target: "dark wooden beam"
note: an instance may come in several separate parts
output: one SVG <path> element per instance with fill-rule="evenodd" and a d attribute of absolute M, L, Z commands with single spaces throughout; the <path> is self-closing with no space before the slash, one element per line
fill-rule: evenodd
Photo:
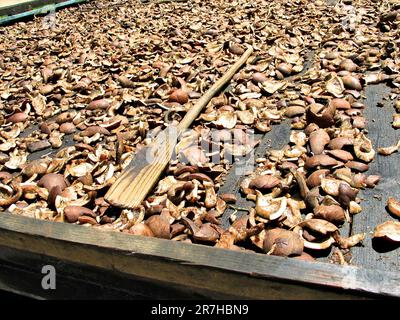
<path fill-rule="evenodd" d="M 44 6 L 54 4 L 65 2 L 67 0 L 33 0 L 31 1 L 23 2 L 15 4 L 11 4 L 7 6 L 1 6 L 0 9 L 0 16 L 14 15 L 20 13 L 33 10 L 33 9 Z"/>
<path fill-rule="evenodd" d="M 102 231 L 75 225 L 38 220 L 4 213 L 0 215 L 0 244 L 7 247 L 94 267 L 145 279 L 189 287 L 195 290 L 207 290 L 221 294 L 238 295 L 242 298 L 279 299 L 296 299 L 347 298 L 373 294 L 400 297 L 400 274 L 392 272 L 381 272 L 348 266 L 341 266 L 325 263 L 300 261 L 292 259 L 245 252 L 238 252 L 198 245 L 181 243 L 167 240 L 128 235 L 117 232 Z"/>

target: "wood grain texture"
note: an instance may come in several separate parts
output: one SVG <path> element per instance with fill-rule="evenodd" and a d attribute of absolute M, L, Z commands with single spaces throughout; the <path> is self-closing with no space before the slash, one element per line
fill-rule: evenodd
<path fill-rule="evenodd" d="M 172 155 L 174 147 L 181 133 L 189 127 L 208 103 L 234 75 L 248 59 L 253 52 L 253 48 L 250 46 L 243 54 L 229 69 L 220 79 L 216 81 L 204 95 L 197 101 L 195 105 L 188 110 L 186 114 L 177 127 L 169 127 L 160 133 L 152 143 L 147 147 L 143 148 L 137 158 L 134 158 L 128 166 L 123 171 L 107 192 L 105 198 L 109 203 L 117 207 L 132 208 L 138 207 L 157 182 L 160 176 L 165 169 Z"/>
<path fill-rule="evenodd" d="M 377 272 L 394 270 L 398 270 L 400 263 L 400 247 L 395 245 L 389 246 L 382 245 L 372 240 L 372 232 L 377 225 L 388 220 L 399 220 L 387 213 L 386 206 L 387 200 L 390 195 L 400 200 L 400 153 L 395 153 L 389 156 L 382 156 L 377 154 L 367 173 L 381 175 L 381 182 L 373 189 L 367 189 L 361 192 L 359 196 L 363 198 L 362 205 L 363 211 L 354 217 L 353 229 L 353 233 L 367 232 L 367 236 L 364 242 L 364 247 L 354 247 L 352 250 L 354 264 L 377 270 Z M 366 118 L 368 119 L 368 137 L 372 140 L 374 148 L 391 146 L 397 143 L 400 137 L 400 131 L 392 128 L 391 124 L 394 111 L 393 102 L 383 99 L 389 96 L 390 89 L 384 84 L 378 85 L 371 85 L 366 88 L 366 99 L 364 102 L 367 107 L 365 111 Z M 383 107 L 378 106 L 379 103 L 383 103 Z"/>
<path fill-rule="evenodd" d="M 7 15 L 13 15 L 32 10 L 36 8 L 39 8 L 43 6 L 61 3 L 67 1 L 65 0 L 4 0 L 6 1 L 1 1 L 0 6 L 0 16 Z"/>
<path fill-rule="evenodd" d="M 232 193 L 236 195 L 237 199 L 235 206 L 248 209 L 254 207 L 255 207 L 255 202 L 246 199 L 240 192 L 240 184 L 245 177 L 246 176 L 238 174 L 239 168 L 242 169 L 249 166 L 250 171 L 255 171 L 252 166 L 256 165 L 253 161 L 259 157 L 265 157 L 266 151 L 273 149 L 279 149 L 289 142 L 290 132 L 290 126 L 287 120 L 281 123 L 282 124 L 273 125 L 271 131 L 263 135 L 259 134 L 254 135 L 254 140 L 261 140 L 259 144 L 254 151 L 254 157 L 247 159 L 243 159 L 239 162 L 234 162 L 232 167 L 224 183 L 218 191 L 219 194 L 228 193 Z M 221 226 L 226 229 L 231 225 L 229 218 L 236 211 L 231 208 L 227 208 L 221 218 Z M 245 211 L 238 211 L 236 214 L 238 218 L 249 213 Z"/>
<path fill-rule="evenodd" d="M 240 288 L 241 298 L 298 299 L 346 298 L 360 294 L 376 294 L 400 297 L 400 274 L 392 272 L 385 272 L 377 274 L 372 270 L 346 266 L 340 266 L 324 263 L 313 263 L 286 258 L 243 252 L 238 252 L 159 239 L 127 235 L 122 233 L 97 230 L 80 226 L 39 220 L 8 214 L 0 214 L 0 241 L 1 245 L 51 257 L 144 278 L 227 294 L 235 293 Z"/>
<path fill-rule="evenodd" d="M 138 151 L 134 158 L 117 179 L 115 183 L 110 188 L 106 194 L 105 199 L 114 206 L 132 208 L 139 206 L 146 196 L 153 188 L 162 172 L 164 171 L 172 155 L 177 139 L 176 131 L 174 127 L 169 127 L 158 135 L 149 147 L 145 147 Z"/>
<path fill-rule="evenodd" d="M 255 140 L 260 139 L 261 141 L 254 151 L 254 158 L 243 159 L 243 161 L 234 163 L 232 168 L 226 178 L 226 180 L 218 192 L 219 194 L 228 193 L 232 193 L 236 195 L 237 199 L 235 206 L 248 209 L 249 208 L 255 207 L 255 203 L 246 199 L 240 192 L 240 183 L 245 177 L 237 173 L 237 169 L 245 167 L 243 164 L 244 161 L 249 167 L 251 172 L 255 170 L 250 166 L 254 164 L 254 160 L 260 157 L 265 157 L 267 151 L 274 149 L 280 149 L 289 143 L 291 131 L 290 126 L 290 120 L 288 119 L 278 124 L 271 125 L 271 131 L 264 134 L 256 134 L 254 138 Z M 294 79 L 300 79 L 309 69 L 313 65 L 315 57 L 315 50 L 310 50 L 305 53 L 305 60 L 304 68 L 299 74 L 286 78 L 289 81 L 298 81 Z M 229 218 L 234 212 L 237 217 L 249 214 L 245 211 L 237 211 L 231 208 L 227 208 L 221 218 L 221 226 L 226 229 L 231 225 Z M 326 250 L 310 250 L 313 255 L 320 261 L 327 261 L 332 253 L 332 247 Z M 351 226 L 349 223 L 345 223 L 340 229 L 341 236 L 349 236 L 351 231 Z"/>
<path fill-rule="evenodd" d="M 239 299 L 237 295 L 220 294 L 205 290 L 192 290 L 188 287 L 128 275 L 97 268 L 77 263 L 73 263 L 42 255 L 0 246 L 0 289 L 37 299 L 141 299 Z M 43 275 L 41 271 L 44 265 L 53 265 L 56 270 L 56 290 L 43 290 L 41 283 Z"/>
<path fill-rule="evenodd" d="M 255 159 L 265 157 L 267 151 L 271 149 L 280 149 L 290 142 L 290 124 L 289 120 L 285 120 L 278 124 L 273 124 L 270 131 L 264 134 L 254 134 L 254 140 L 260 140 L 260 144 L 255 148 L 253 157 L 249 157 L 234 162 L 232 167 L 223 184 L 218 192 L 219 194 L 228 193 L 233 193 L 237 198 L 237 202 L 235 206 L 248 209 L 248 208 L 255 207 L 255 203 L 244 198 L 240 191 L 240 184 L 245 177 L 241 174 L 238 169 L 248 167 L 250 172 L 254 172 Z M 305 61 L 303 70 L 297 74 L 286 78 L 287 81 L 297 81 L 294 79 L 300 79 L 310 68 L 313 64 L 315 57 L 315 50 L 308 50 L 305 54 Z M 226 229 L 231 225 L 229 218 L 236 211 L 228 207 L 221 218 L 221 226 Z M 248 213 L 245 211 L 239 211 L 235 214 L 240 217 Z M 244 170 L 240 170 L 241 173 Z"/>

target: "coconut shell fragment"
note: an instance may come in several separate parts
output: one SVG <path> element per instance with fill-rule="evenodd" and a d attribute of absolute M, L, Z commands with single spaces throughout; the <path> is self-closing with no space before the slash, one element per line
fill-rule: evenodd
<path fill-rule="evenodd" d="M 304 252 L 299 256 L 294 256 L 293 258 L 298 260 L 314 262 L 315 260 L 315 258 L 314 258 L 309 254 L 305 252 Z"/>
<path fill-rule="evenodd" d="M 335 119 L 334 118 L 336 110 L 336 108 L 334 104 L 329 104 L 328 107 L 315 103 L 317 104 L 311 104 L 308 108 L 306 114 L 306 120 L 308 124 L 313 123 L 317 124 L 320 128 L 325 128 L 329 127 L 335 123 Z"/>
<path fill-rule="evenodd" d="M 37 182 L 38 186 L 43 187 L 45 187 L 50 192 L 53 187 L 58 186 L 59 186 L 61 190 L 64 190 L 67 186 L 66 182 L 63 175 L 54 173 L 49 173 L 45 175 Z"/>
<path fill-rule="evenodd" d="M 64 112 L 60 114 L 55 118 L 55 122 L 60 125 L 68 122 L 72 122 L 74 115 L 74 113 L 72 112 Z"/>
<path fill-rule="evenodd" d="M 362 133 L 360 133 L 356 138 L 354 142 L 354 152 L 357 158 L 361 160 L 366 162 L 370 162 L 374 159 L 375 155 L 375 151 L 373 148 L 371 140 L 368 138 Z"/>
<path fill-rule="evenodd" d="M 400 202 L 394 198 L 393 197 L 389 197 L 387 203 L 387 207 L 389 212 L 395 216 L 399 218 L 400 218 Z"/>
<path fill-rule="evenodd" d="M 378 154 L 385 156 L 391 155 L 392 154 L 398 151 L 398 145 L 393 145 L 395 146 L 383 147 L 378 148 Z"/>
<path fill-rule="evenodd" d="M 97 134 L 104 135 L 110 135 L 111 133 L 106 129 L 100 126 L 90 126 L 81 132 L 81 135 L 85 137 L 91 137 Z"/>
<path fill-rule="evenodd" d="M 97 220 L 94 218 L 90 216 L 86 215 L 81 215 L 83 216 L 79 216 L 78 221 L 81 224 L 87 224 L 94 225 L 98 224 Z"/>
<path fill-rule="evenodd" d="M 376 186 L 380 178 L 374 172 L 365 174 L 376 152 L 367 130 L 382 124 L 371 117 L 364 101 L 368 84 L 381 83 L 391 86 L 383 100 L 394 106 L 392 127 L 400 128 L 398 28 L 400 6 L 391 1 L 364 1 L 357 4 L 355 20 L 348 15 L 352 1 L 345 0 L 331 7 L 323 1 L 254 1 L 249 4 L 244 0 L 228 5 L 219 2 L 206 6 L 200 1 L 191 1 L 189 7 L 168 1 L 161 6 L 130 1 L 111 8 L 100 0 L 96 10 L 82 10 L 78 19 L 74 10 L 59 10 L 56 28 L 37 28 L 43 18 L 39 17 L 32 23 L 19 23 L 2 27 L 0 34 L 1 41 L 0 130 L 0 207 L 13 213 L 45 220 L 82 224 L 86 227 L 211 246 L 233 250 L 254 251 L 312 261 L 313 257 L 303 251 L 328 249 L 333 245 L 336 252 L 361 244 L 365 235 L 341 236 L 338 227 L 355 214 L 365 215 L 361 207 L 368 204 L 359 190 Z M 181 132 L 172 159 L 166 159 L 161 177 L 139 207 L 131 210 L 117 207 L 104 200 L 105 195 L 122 171 L 132 165 L 141 164 L 139 151 L 149 146 L 164 129 L 174 127 L 194 111 L 193 106 L 209 97 L 209 88 L 221 79 L 250 44 L 255 51 L 228 82 L 196 116 L 188 129 Z M 397 200 L 390 197 L 387 208 L 395 221 L 400 216 Z M 388 155 L 398 151 L 398 145 L 376 149 L 380 155 Z M 258 135 L 274 130 L 256 151 Z M 383 102 L 369 108 L 387 112 Z M 236 179 L 233 190 L 228 190 L 232 178 Z M 291 129 L 289 136 L 278 128 Z M 339 263 L 345 264 L 342 251 Z M 351 18 L 345 26 L 342 19 Z M 240 183 L 242 194 L 236 193 Z"/>
<path fill-rule="evenodd" d="M 379 175 L 369 175 L 366 179 L 365 183 L 368 188 L 374 188 L 379 182 L 381 178 Z"/>
<path fill-rule="evenodd" d="M 189 96 L 187 92 L 185 90 L 181 89 L 177 89 L 173 91 L 169 97 L 169 101 L 178 103 L 183 104 L 187 103 L 189 100 Z"/>
<path fill-rule="evenodd" d="M 323 197 L 320 194 L 320 188 L 318 187 L 314 187 L 307 193 L 305 198 L 304 199 L 305 203 L 308 208 L 313 209 L 318 206 L 321 202 Z"/>
<path fill-rule="evenodd" d="M 256 201 L 256 205 L 255 209 L 257 214 L 265 219 L 271 220 L 275 220 L 280 218 L 285 211 L 287 206 L 287 200 L 285 197 L 279 198 L 272 198 L 262 195 L 262 193 L 257 190 L 256 191 L 257 196 Z"/>
<path fill-rule="evenodd" d="M 358 68 L 357 64 L 356 64 L 350 59 L 345 59 L 340 62 L 339 67 L 341 70 L 345 70 L 351 72 L 355 72 Z"/>
<path fill-rule="evenodd" d="M 156 238 L 170 239 L 170 224 L 168 220 L 168 218 L 161 214 L 162 215 L 153 215 L 146 220 L 146 224 L 150 229 Z"/>
<path fill-rule="evenodd" d="M 232 204 L 236 203 L 237 199 L 236 195 L 228 193 L 223 193 L 225 194 L 219 194 L 219 197 L 224 201 L 227 203 Z"/>
<path fill-rule="evenodd" d="M 27 146 L 30 153 L 31 152 L 35 152 L 43 150 L 50 147 L 51 145 L 48 140 L 42 140 L 40 141 L 39 141 L 31 143 Z"/>
<path fill-rule="evenodd" d="M 345 146 L 349 146 L 353 145 L 354 141 L 354 139 L 353 138 L 345 137 L 337 137 L 333 139 L 332 139 L 328 145 L 328 148 L 334 150 L 339 150 L 343 148 Z"/>
<path fill-rule="evenodd" d="M 46 173 L 49 166 L 49 161 L 44 159 L 37 159 L 39 160 L 34 160 L 30 162 L 24 166 L 22 171 L 26 176 L 31 177 L 36 174 L 41 175 Z"/>
<path fill-rule="evenodd" d="M 289 76 L 293 71 L 293 66 L 291 64 L 285 63 L 281 63 L 277 65 L 277 70 L 284 76 Z"/>
<path fill-rule="evenodd" d="M 65 123 L 61 124 L 59 129 L 61 133 L 70 134 L 74 133 L 76 130 L 76 128 L 74 124 L 72 123 Z"/>
<path fill-rule="evenodd" d="M 347 75 L 342 78 L 342 80 L 344 85 L 346 89 L 355 90 L 359 91 L 362 90 L 362 86 L 360 81 L 359 79 L 355 77 L 350 75 Z"/>
<path fill-rule="evenodd" d="M 306 111 L 306 110 L 304 107 L 300 106 L 290 106 L 285 109 L 285 116 L 289 118 L 293 118 L 294 117 L 303 115 Z"/>
<path fill-rule="evenodd" d="M 351 105 L 347 100 L 339 98 L 336 98 L 331 100 L 330 104 L 333 104 L 335 108 L 335 109 L 340 110 L 346 110 L 351 108 Z"/>
<path fill-rule="evenodd" d="M 100 100 L 95 100 L 89 103 L 88 108 L 88 110 L 103 109 L 107 109 L 110 105 L 109 101 L 105 99 L 98 99 Z"/>
<path fill-rule="evenodd" d="M 182 153 L 189 162 L 190 165 L 195 166 L 203 165 L 209 161 L 204 152 L 200 147 L 195 146 L 191 146 L 182 151 Z"/>
<path fill-rule="evenodd" d="M 264 190 L 271 189 L 279 185 L 280 183 L 280 179 L 270 175 L 261 175 L 251 180 L 249 184 L 249 188 Z"/>
<path fill-rule="evenodd" d="M 16 123 L 25 122 L 28 117 L 29 116 L 25 113 L 23 112 L 19 112 L 9 116 L 6 120 L 6 122 Z"/>
<path fill-rule="evenodd" d="M 393 128 L 398 129 L 400 128 L 400 113 L 397 113 L 393 114 L 393 120 L 392 124 Z"/>
<path fill-rule="evenodd" d="M 338 227 L 332 223 L 326 220 L 322 219 L 312 218 L 314 219 L 307 219 L 300 223 L 299 226 L 303 228 L 307 228 L 315 232 L 317 232 L 323 235 L 327 235 L 333 233 L 338 230 Z"/>
<path fill-rule="evenodd" d="M 200 228 L 200 229 L 193 233 L 193 238 L 198 241 L 215 242 L 218 240 L 220 235 L 213 225 L 209 223 L 204 223 Z"/>
<path fill-rule="evenodd" d="M 252 80 L 256 83 L 262 83 L 266 81 L 267 81 L 268 78 L 267 78 L 265 74 L 259 72 L 255 72 L 252 76 Z"/>
<path fill-rule="evenodd" d="M 321 185 L 321 179 L 326 177 L 330 172 L 330 170 L 328 169 L 319 169 L 310 174 L 306 181 L 307 182 L 307 186 L 311 189 L 313 188 Z"/>
<path fill-rule="evenodd" d="M 342 237 L 339 235 L 338 234 L 334 235 L 334 237 L 336 241 L 340 248 L 344 249 L 348 249 L 357 245 L 361 244 L 364 239 L 365 239 L 366 235 L 365 233 L 358 233 L 360 234 L 355 234 L 349 237 Z"/>
<path fill-rule="evenodd" d="M 348 184 L 344 183 L 340 183 L 339 188 L 339 192 L 338 199 L 341 204 L 346 207 L 348 207 L 350 203 L 350 202 L 355 200 L 357 195 L 359 191 L 357 189 L 351 188 Z"/>
<path fill-rule="evenodd" d="M 199 226 L 191 220 L 185 217 L 183 219 L 182 217 L 182 222 L 187 226 L 192 234 L 193 238 L 197 241 L 206 242 L 215 242 L 219 239 L 220 235 L 221 234 L 217 231 L 218 227 L 210 223 L 206 223 L 202 224 Z"/>
<path fill-rule="evenodd" d="M 382 238 L 382 239 L 394 242 L 400 242 L 400 222 L 394 221 L 387 221 L 375 227 L 375 229 L 373 235 L 374 238 Z"/>
<path fill-rule="evenodd" d="M 327 206 L 325 205 L 319 205 L 321 206 L 317 206 L 314 210 L 315 217 L 324 219 L 335 224 L 339 225 L 344 223 L 345 221 L 345 215 L 344 211 L 340 206 L 336 205 L 331 205 Z"/>
<path fill-rule="evenodd" d="M 298 256 L 302 254 L 304 246 L 302 240 L 299 235 L 292 231 L 287 230 L 279 228 L 277 228 L 266 231 L 264 240 L 263 245 L 264 251 L 268 254 L 280 256 Z"/>
<path fill-rule="evenodd" d="M 321 154 L 322 155 L 317 155 L 307 158 L 305 165 L 306 168 L 309 169 L 322 166 L 323 167 L 330 167 L 335 166 L 339 164 L 339 162 L 333 158 L 327 155 Z"/>
<path fill-rule="evenodd" d="M 330 138 L 326 131 L 322 129 L 318 129 L 310 134 L 309 139 L 310 146 L 311 150 L 314 155 L 320 155 L 323 151 L 326 145 L 330 142 Z"/>
<path fill-rule="evenodd" d="M 329 237 L 328 239 L 321 242 L 313 242 L 304 240 L 304 247 L 309 249 L 316 250 L 324 250 L 329 248 L 336 242 L 333 237 Z"/>
<path fill-rule="evenodd" d="M 369 165 L 361 162 L 355 161 L 349 161 L 345 163 L 345 166 L 355 171 L 362 172 L 364 172 L 368 170 L 369 169 Z"/>
<path fill-rule="evenodd" d="M 332 156 L 340 161 L 346 162 L 349 161 L 353 160 L 353 156 L 350 152 L 343 150 L 330 150 L 326 153 Z"/>
<path fill-rule="evenodd" d="M 17 182 L 13 181 L 11 183 L 11 188 L 7 188 L 8 190 L 7 189 L 8 196 L 4 196 L 2 191 L 2 195 L 0 198 L 0 206 L 5 207 L 7 207 L 17 202 L 21 197 L 23 192 L 21 187 Z M 4 188 L 4 186 L 3 185 L 0 189 Z"/>

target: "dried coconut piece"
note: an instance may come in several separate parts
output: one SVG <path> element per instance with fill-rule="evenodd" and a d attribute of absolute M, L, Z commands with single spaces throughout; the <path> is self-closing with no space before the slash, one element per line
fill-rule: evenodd
<path fill-rule="evenodd" d="M 75 165 L 73 164 L 71 165 L 67 165 L 67 169 L 66 169 L 72 176 L 77 177 L 83 177 L 89 173 L 93 171 L 94 167 L 92 164 L 85 162 Z"/>
<path fill-rule="evenodd" d="M 237 120 L 237 116 L 234 112 L 230 111 L 224 111 L 220 113 L 219 113 L 216 121 L 213 121 L 214 124 L 221 127 L 228 129 L 233 129 L 236 125 Z"/>
<path fill-rule="evenodd" d="M 400 139 L 397 144 L 392 146 L 386 147 L 381 147 L 377 150 L 380 155 L 385 155 L 383 156 L 391 155 L 393 153 L 397 152 L 400 146 Z"/>
<path fill-rule="evenodd" d="M 390 213 L 400 218 L 400 202 L 394 198 L 393 197 L 389 197 L 387 203 L 387 207 Z"/>
<path fill-rule="evenodd" d="M 286 197 L 276 198 L 275 199 L 268 196 L 264 196 L 260 191 L 256 190 L 257 197 L 256 201 L 256 205 L 255 209 L 257 214 L 258 215 L 265 219 L 271 220 L 275 220 L 281 217 L 285 211 L 287 206 L 287 201 Z"/>
<path fill-rule="evenodd" d="M 325 82 L 325 87 L 326 91 L 330 93 L 335 96 L 335 97 L 340 98 L 343 96 L 343 91 L 345 90 L 344 85 L 344 84 L 341 78 L 336 76 L 337 75 L 330 75 L 330 79 Z"/>
<path fill-rule="evenodd" d="M 19 168 L 27 162 L 27 154 L 22 152 L 20 152 L 16 149 L 11 153 L 9 155 L 9 160 L 5 163 L 5 167 L 9 169 L 14 170 Z"/>
<path fill-rule="evenodd" d="M 373 235 L 374 238 L 381 238 L 392 241 L 396 242 L 400 242 L 400 222 L 394 221 L 387 221 L 383 223 L 378 225 L 375 229 Z"/>
<path fill-rule="evenodd" d="M 39 93 L 36 97 L 32 98 L 31 99 L 32 106 L 37 116 L 38 115 L 43 115 L 46 109 L 46 98 L 40 94 Z"/>
<path fill-rule="evenodd" d="M 357 158 L 366 162 L 370 162 L 374 159 L 375 155 L 375 151 L 372 144 L 371 140 L 369 139 L 361 132 L 356 137 L 354 141 L 354 152 Z"/>
<path fill-rule="evenodd" d="M 263 248 L 267 254 L 273 255 L 284 256 L 293 256 L 301 255 L 303 251 L 304 246 L 303 241 L 299 235 L 292 231 L 287 230 L 279 228 L 275 228 L 267 231 L 265 233 L 263 244 Z"/>

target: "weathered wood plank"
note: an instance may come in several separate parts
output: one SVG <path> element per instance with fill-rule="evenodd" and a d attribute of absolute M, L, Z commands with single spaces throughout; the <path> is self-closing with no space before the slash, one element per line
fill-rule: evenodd
<path fill-rule="evenodd" d="M 48 14 L 65 7 L 70 6 L 77 5 L 85 2 L 90 0 L 32 0 L 34 1 L 23 2 L 19 4 L 15 4 L 8 6 L 0 7 L 0 25 L 2 25 L 13 22 L 17 20 L 23 19 L 30 16 L 37 15 L 41 15 Z"/>
<path fill-rule="evenodd" d="M 136 237 L 115 232 L 100 232 L 91 228 L 31 219 L 15 215 L 0 214 L 0 243 L 4 246 L 57 258 L 62 260 L 79 263 L 140 277 L 222 293 L 231 294 L 240 291 L 240 296 L 244 298 L 295 299 L 348 298 L 356 293 L 395 296 L 400 297 L 400 274 L 389 272 L 384 272 L 377 274 L 372 270 L 346 266 L 340 266 L 324 263 L 300 261 L 291 259 L 244 252 L 238 252 L 153 238 Z"/>
<path fill-rule="evenodd" d="M 377 245 L 371 238 L 375 226 L 388 220 L 396 220 L 392 218 L 385 208 L 388 197 L 392 196 L 399 198 L 400 190 L 400 154 L 396 153 L 389 156 L 385 156 L 377 155 L 374 161 L 370 164 L 370 168 L 367 174 L 375 174 L 383 176 L 380 182 L 374 189 L 366 189 L 359 194 L 364 200 L 361 204 L 363 208 L 362 212 L 354 217 L 353 229 L 353 233 L 367 232 L 367 237 L 364 243 L 365 247 L 354 247 L 352 250 L 354 264 L 376 270 L 397 270 L 400 266 L 400 248 L 396 246 L 385 247 Z M 374 148 L 390 146 L 396 144 L 400 137 L 400 132 L 391 127 L 392 115 L 394 112 L 393 103 L 387 100 L 382 100 L 389 96 L 390 89 L 385 85 L 371 85 L 366 88 L 366 99 L 364 102 L 367 107 L 365 111 L 366 118 L 368 119 L 368 136 L 373 142 Z M 383 103 L 384 107 L 378 107 L 378 103 Z"/>
<path fill-rule="evenodd" d="M 18 5 L 29 2 L 33 1 L 31 0 L 4 0 L 0 1 L 0 8 L 4 8 Z"/>
<path fill-rule="evenodd" d="M 39 7 L 65 2 L 67 1 L 65 0 L 30 0 L 20 1 L 14 0 L 12 1 L 3 1 L 5 2 L 0 4 L 0 16 L 5 15 L 13 15 L 24 12 L 32 10 Z"/>
<path fill-rule="evenodd" d="M 0 246 L 0 289 L 37 299 L 173 299 L 239 299 L 234 295 L 223 295 L 205 290 L 198 290 L 194 291 L 184 286 L 140 278 L 75 263 L 69 263 L 58 259 Z M 43 265 L 53 265 L 56 270 L 56 290 L 44 290 L 40 284 L 43 276 L 41 272 Z"/>
<path fill-rule="evenodd" d="M 134 208 L 139 206 L 157 182 L 171 159 L 174 148 L 181 134 L 188 129 L 194 120 L 198 117 L 202 110 L 209 102 L 231 79 L 236 73 L 247 61 L 253 52 L 253 46 L 248 46 L 246 51 L 242 55 L 196 102 L 186 113 L 183 118 L 177 126 L 171 126 L 160 132 L 153 142 L 139 151 L 140 159 L 148 161 L 141 161 L 139 166 L 135 159 L 131 161 L 127 167 L 120 174 L 107 192 L 104 197 L 106 201 L 115 206 L 120 207 Z"/>
<path fill-rule="evenodd" d="M 237 174 L 239 170 L 247 166 L 242 163 L 246 161 L 248 166 L 257 165 L 251 162 L 260 157 L 264 157 L 267 150 L 281 148 L 289 142 L 290 132 L 290 124 L 286 121 L 280 124 L 272 126 L 272 130 L 264 135 L 258 134 L 254 135 L 254 140 L 261 140 L 260 143 L 254 151 L 254 156 L 249 159 L 242 159 L 243 161 L 234 163 L 230 171 L 226 177 L 225 182 L 218 192 L 220 194 L 227 193 L 231 193 L 235 194 L 238 200 L 235 206 L 245 208 L 250 208 L 255 207 L 255 203 L 246 199 L 240 192 L 240 184 L 245 177 L 245 176 Z M 221 226 L 226 229 L 230 226 L 230 216 L 236 211 L 231 208 L 227 208 L 221 218 Z M 236 214 L 238 218 L 249 213 L 243 211 L 238 211 Z"/>
<path fill-rule="evenodd" d="M 272 130 L 264 135 L 258 134 L 255 135 L 254 139 L 260 139 L 261 141 L 259 146 L 255 149 L 253 159 L 248 160 L 249 163 L 259 157 L 265 157 L 267 151 L 273 149 L 280 149 L 289 143 L 291 130 L 290 129 L 290 121 L 285 119 L 282 123 L 272 125 Z M 231 193 L 235 194 L 238 200 L 235 206 L 242 208 L 248 208 L 255 207 L 255 203 L 243 197 L 240 191 L 240 184 L 244 177 L 237 174 L 237 168 L 243 167 L 243 161 L 239 163 L 234 163 L 232 168 L 226 178 L 225 182 L 218 192 L 219 194 L 226 193 Z M 315 55 L 315 50 L 309 50 L 305 55 L 305 62 L 303 71 L 296 75 L 287 78 L 287 80 L 299 78 L 305 74 L 314 63 Z M 245 211 L 237 211 L 236 214 L 234 209 L 228 207 L 221 218 L 221 226 L 226 229 L 230 226 L 230 217 L 234 212 L 238 218 L 249 213 Z M 332 247 L 326 250 L 320 250 L 316 253 L 315 250 L 310 250 L 317 259 L 321 261 L 327 261 L 332 253 Z M 349 223 L 345 223 L 340 230 L 342 236 L 349 236 L 351 231 L 351 226 Z"/>

